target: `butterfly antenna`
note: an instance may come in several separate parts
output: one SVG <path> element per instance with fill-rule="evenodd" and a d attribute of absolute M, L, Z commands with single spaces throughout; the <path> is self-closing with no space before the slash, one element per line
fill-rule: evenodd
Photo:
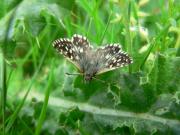
<path fill-rule="evenodd" d="M 114 85 L 118 83 L 116 82 L 110 83 L 108 82 L 95 77 L 91 77 L 94 79 L 98 81 L 107 85 Z"/>
<path fill-rule="evenodd" d="M 81 75 L 83 74 L 80 73 L 64 73 L 67 75 L 78 75 L 76 76 Z"/>
<path fill-rule="evenodd" d="M 107 83 L 107 82 L 102 80 L 95 77 L 91 77 L 94 79 L 98 81 L 103 83 Z"/>

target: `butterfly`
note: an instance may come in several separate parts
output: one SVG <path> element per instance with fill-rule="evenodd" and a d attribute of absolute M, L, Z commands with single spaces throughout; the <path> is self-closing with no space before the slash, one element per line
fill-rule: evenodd
<path fill-rule="evenodd" d="M 109 44 L 103 47 L 95 49 L 91 46 L 87 38 L 83 36 L 76 34 L 74 34 L 71 39 L 67 38 L 62 38 L 58 39 L 53 42 L 53 47 L 61 54 L 67 59 L 74 64 L 83 75 L 85 80 L 88 81 L 92 80 L 93 77 L 99 74 L 125 66 L 130 64 L 133 63 L 133 59 L 129 57 L 127 53 L 122 50 L 121 45 L 117 43 L 113 44 Z"/>

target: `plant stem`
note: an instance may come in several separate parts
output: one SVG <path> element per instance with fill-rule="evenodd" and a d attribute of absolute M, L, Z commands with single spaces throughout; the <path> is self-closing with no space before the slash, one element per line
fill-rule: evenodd
<path fill-rule="evenodd" d="M 131 54 L 132 54 L 132 44 L 130 30 L 130 23 L 131 9 L 131 1 L 129 0 L 125 3 L 124 4 L 125 8 L 124 9 L 124 14 L 123 12 L 124 16 L 124 22 L 126 34 L 125 35 L 126 48 L 128 53 Z M 129 65 L 129 73 L 133 72 L 132 71 L 132 65 Z"/>
<path fill-rule="evenodd" d="M 41 110 L 40 116 L 36 127 L 35 134 L 35 135 L 39 135 L 41 130 L 41 128 L 43 124 L 46 114 L 48 102 L 51 89 L 52 79 L 53 72 L 54 66 L 53 61 L 52 64 L 50 65 L 52 65 L 50 69 L 51 69 L 49 77 L 47 86 L 45 92 L 46 90 L 45 94 L 43 106 Z"/>
<path fill-rule="evenodd" d="M 5 62 L 3 53 L 2 52 L 0 57 L 1 59 L 1 68 L 0 69 L 1 69 L 0 73 L 1 77 L 1 91 L 2 91 L 1 95 L 2 99 L 1 98 L 2 102 L 2 115 L 3 129 L 3 135 L 5 135 L 5 122 L 6 118 L 5 114 L 6 110 L 6 95 L 7 91 L 6 82 L 6 63 Z"/>

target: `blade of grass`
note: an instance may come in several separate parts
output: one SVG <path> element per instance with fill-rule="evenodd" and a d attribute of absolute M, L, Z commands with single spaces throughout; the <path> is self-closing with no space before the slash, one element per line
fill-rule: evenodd
<path fill-rule="evenodd" d="M 24 129 L 25 127 L 28 132 L 28 134 L 33 135 L 34 135 L 34 134 L 31 128 L 27 125 L 25 121 L 19 117 L 18 118 L 20 122 L 21 122 L 24 127 Z"/>
<path fill-rule="evenodd" d="M 165 29 L 162 29 L 152 42 L 151 41 L 150 46 L 145 57 L 144 58 L 144 59 L 141 64 L 140 67 L 141 71 L 142 70 L 146 61 L 152 50 L 156 44 L 156 41 L 160 40 L 161 37 L 165 35 L 168 31 L 171 25 L 172 24 L 168 24 L 163 28 Z M 180 19 L 180 14 L 174 19 L 177 21 Z"/>
<path fill-rule="evenodd" d="M 124 22 L 126 34 L 125 35 L 125 40 L 127 52 L 130 54 L 132 54 L 132 44 L 130 30 L 130 19 L 131 13 L 130 15 L 131 11 L 131 1 L 129 0 L 128 1 L 124 3 L 124 5 L 125 7 L 123 12 L 124 16 Z M 129 73 L 133 72 L 132 71 L 132 65 L 129 65 Z"/>
<path fill-rule="evenodd" d="M 49 101 L 49 97 L 51 89 L 52 80 L 54 65 L 52 61 L 51 67 L 50 69 L 51 69 L 48 81 L 47 88 L 46 86 L 44 101 L 43 106 L 41 110 L 40 116 L 35 130 L 35 135 L 39 135 L 41 130 L 42 125 L 44 121 L 46 115 L 48 102 Z M 55 60 L 51 60 L 53 61 Z"/>
<path fill-rule="evenodd" d="M 25 94 L 23 99 L 22 100 L 19 104 L 17 108 L 16 108 L 14 112 L 11 116 L 10 120 L 8 121 L 5 131 L 7 134 L 8 132 L 12 126 L 18 115 L 18 114 L 23 106 L 28 95 L 35 80 L 40 70 L 45 59 L 45 55 L 46 56 L 49 49 L 50 43 L 43 55 L 40 61 L 40 63 L 36 71 L 33 76 L 31 81 Z"/>
<path fill-rule="evenodd" d="M 180 55 L 180 48 L 178 48 L 176 55 L 178 58 Z"/>
<path fill-rule="evenodd" d="M 2 106 L 1 104 L 2 108 L 2 116 L 3 130 L 3 135 L 5 135 L 5 124 L 6 116 L 5 118 L 6 106 L 6 95 L 7 91 L 6 87 L 7 89 L 6 84 L 6 65 L 3 55 L 3 54 L 2 52 L 0 57 L 1 59 L 1 66 L 0 70 L 1 68 L 0 74 L 1 72 L 1 91 L 2 91 L 1 95 L 2 99 L 1 97 L 2 102 L 1 100 Z"/>
<path fill-rule="evenodd" d="M 33 135 L 34 135 L 33 131 L 32 130 L 27 124 L 21 117 L 17 117 L 18 120 L 24 127 L 28 132 L 28 134 Z M 12 101 L 9 101 L 8 99 L 6 106 L 9 111 L 13 112 L 14 109 L 13 108 Z"/>
<path fill-rule="evenodd" d="M 92 16 L 89 21 L 88 29 L 87 30 L 86 35 L 88 38 L 89 34 L 92 24 Z"/>
<path fill-rule="evenodd" d="M 0 17 L 2 17 L 6 12 L 6 7 L 8 6 L 5 6 L 5 0 L 1 0 L 0 2 L 1 8 Z"/>
<path fill-rule="evenodd" d="M 104 37 L 110 23 L 111 18 L 112 14 L 112 11 L 109 16 L 108 21 L 106 25 L 105 29 L 101 37 L 100 43 L 98 44 L 102 44 Z"/>
<path fill-rule="evenodd" d="M 12 69 L 10 69 L 7 79 L 6 83 L 7 87 L 7 90 L 10 82 L 10 79 L 12 75 L 14 70 Z"/>
<path fill-rule="evenodd" d="M 170 26 L 171 25 L 169 25 L 165 27 L 159 34 L 150 44 L 150 46 L 145 57 L 144 58 L 144 59 L 141 64 L 140 66 L 140 70 L 142 70 L 147 59 L 155 45 L 157 40 L 161 39 L 160 38 L 163 34 L 163 33 L 167 32 Z"/>
<path fill-rule="evenodd" d="M 16 14 L 16 13 L 18 6 L 13 10 L 12 14 L 11 14 L 7 24 L 7 28 L 6 28 L 4 40 L 2 48 L 2 52 L 1 56 L 2 60 L 2 65 L 1 65 L 2 67 L 0 69 L 1 69 L 0 73 L 1 71 L 1 85 L 0 83 L 1 88 L 0 88 L 2 91 L 2 114 L 3 130 L 3 135 L 5 135 L 5 127 L 6 115 L 5 117 L 6 109 L 6 101 L 7 89 L 6 78 L 7 78 L 6 74 L 7 76 L 6 71 L 6 62 L 5 60 L 7 48 L 8 42 L 8 36 L 10 33 L 12 25 L 12 23 Z"/>

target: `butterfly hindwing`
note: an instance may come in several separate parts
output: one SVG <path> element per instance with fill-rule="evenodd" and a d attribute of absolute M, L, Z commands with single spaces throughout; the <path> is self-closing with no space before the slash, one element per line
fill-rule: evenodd
<path fill-rule="evenodd" d="M 121 46 L 118 44 L 111 44 L 109 45 L 108 45 L 102 48 L 97 49 L 97 53 L 101 53 L 99 54 L 103 57 L 101 57 L 101 62 L 102 62 L 104 63 L 100 65 L 102 65 L 97 73 L 98 74 L 103 73 L 108 71 L 113 70 L 117 68 L 125 66 L 131 63 L 132 63 L 132 59 L 128 56 L 126 52 L 122 51 Z"/>

